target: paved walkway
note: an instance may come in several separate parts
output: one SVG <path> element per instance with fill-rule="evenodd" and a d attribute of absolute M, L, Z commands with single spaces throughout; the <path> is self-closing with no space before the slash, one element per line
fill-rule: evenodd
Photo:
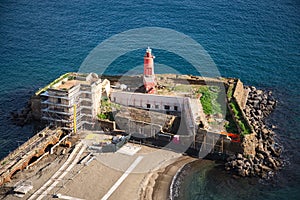
<path fill-rule="evenodd" d="M 79 143 L 74 149 L 67 160 L 55 174 L 38 190 L 27 200 L 40 200 L 47 196 L 48 193 L 55 187 L 74 166 L 79 160 L 81 155 L 85 149 L 87 147 L 81 144 L 83 143 Z M 79 152 L 77 154 L 77 152 L 79 148 L 81 148 Z M 73 159 L 75 155 L 76 155 L 75 159 Z M 70 164 L 71 160 L 73 162 Z"/>
<path fill-rule="evenodd" d="M 124 173 L 118 180 L 110 189 L 102 198 L 101 200 L 107 200 L 112 194 L 122 183 L 126 178 L 134 169 L 140 162 L 143 158 L 143 156 L 140 156 L 136 158 L 136 159 Z"/>

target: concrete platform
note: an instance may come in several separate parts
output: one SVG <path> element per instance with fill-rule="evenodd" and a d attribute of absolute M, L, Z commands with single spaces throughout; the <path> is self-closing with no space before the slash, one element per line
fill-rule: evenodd
<path fill-rule="evenodd" d="M 139 146 L 129 143 L 126 144 L 117 151 L 119 153 L 127 155 L 132 156 L 138 152 L 141 148 L 141 146 Z"/>

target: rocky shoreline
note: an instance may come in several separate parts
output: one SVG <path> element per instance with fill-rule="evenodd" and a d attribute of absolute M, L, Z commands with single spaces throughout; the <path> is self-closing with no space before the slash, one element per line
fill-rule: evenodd
<path fill-rule="evenodd" d="M 13 123 L 18 126 L 23 126 L 32 122 L 33 118 L 32 116 L 31 101 L 28 101 L 28 102 L 24 108 L 20 111 L 12 112 L 10 113 L 12 118 Z"/>
<path fill-rule="evenodd" d="M 263 178 L 267 178 L 273 175 L 275 171 L 279 170 L 282 167 L 283 163 L 281 156 L 282 149 L 280 145 L 275 141 L 275 134 L 273 130 L 274 126 L 270 127 L 267 126 L 265 120 L 270 114 L 274 109 L 277 103 L 273 96 L 271 91 L 265 91 L 259 90 L 254 87 L 246 87 L 249 93 L 245 109 L 244 110 L 245 114 L 249 121 L 252 125 L 255 133 L 255 139 L 251 141 L 255 147 L 255 155 L 244 155 L 239 153 L 232 156 L 228 157 L 227 162 L 225 164 L 225 169 L 232 172 L 235 175 L 244 176 L 242 177 L 251 176 L 257 176 Z"/>

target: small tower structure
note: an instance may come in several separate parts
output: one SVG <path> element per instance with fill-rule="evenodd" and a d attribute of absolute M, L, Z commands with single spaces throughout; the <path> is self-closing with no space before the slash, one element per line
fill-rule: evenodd
<path fill-rule="evenodd" d="M 154 58 L 155 58 L 152 54 L 152 50 L 148 47 L 146 51 L 146 53 L 144 57 L 144 73 L 143 80 L 144 86 L 146 90 L 146 93 L 150 93 L 151 94 L 155 93 L 156 90 L 155 89 L 156 84 L 154 70 Z"/>

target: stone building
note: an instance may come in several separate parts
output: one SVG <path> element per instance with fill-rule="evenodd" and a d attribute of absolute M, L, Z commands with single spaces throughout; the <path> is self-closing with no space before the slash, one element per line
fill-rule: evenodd
<path fill-rule="evenodd" d="M 87 75 L 74 73 L 70 73 L 56 80 L 46 87 L 46 89 L 40 93 L 41 107 L 41 120 L 49 124 L 53 124 L 59 126 L 63 129 L 76 132 L 78 130 L 84 127 L 85 124 L 93 124 L 99 112 L 100 106 L 100 102 L 102 94 L 102 84 L 101 80 L 97 74 L 91 73 Z"/>
<path fill-rule="evenodd" d="M 113 103 L 117 103 L 127 107 L 132 107 L 140 109 L 143 109 L 151 111 L 162 112 L 168 114 L 172 114 L 181 113 L 181 117 L 185 120 L 186 125 L 185 135 L 195 135 L 198 126 L 207 128 L 208 124 L 204 114 L 202 106 L 199 99 L 193 99 L 188 97 L 178 96 L 172 96 L 152 94 L 148 94 L 127 92 L 116 90 L 112 90 L 110 98 Z"/>

